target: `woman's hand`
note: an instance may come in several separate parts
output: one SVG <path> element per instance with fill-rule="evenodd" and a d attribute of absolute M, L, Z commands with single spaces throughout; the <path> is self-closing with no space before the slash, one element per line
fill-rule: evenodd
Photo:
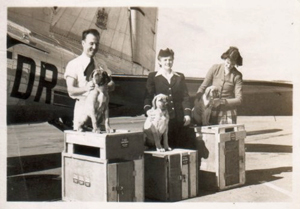
<path fill-rule="evenodd" d="M 86 85 L 85 87 L 87 92 L 93 90 L 95 87 L 95 83 L 94 85 L 93 81 L 89 81 Z"/>
<path fill-rule="evenodd" d="M 189 125 L 191 121 L 191 117 L 189 115 L 185 115 L 184 118 L 184 126 L 188 126 Z"/>
<path fill-rule="evenodd" d="M 146 113 L 147 117 L 150 118 L 150 122 L 153 122 L 154 121 L 156 116 L 155 111 L 152 110 L 154 109 L 149 109 Z"/>
<path fill-rule="evenodd" d="M 223 99 L 215 98 L 217 99 L 213 99 L 212 104 L 213 107 L 216 108 L 220 106 L 221 105 L 225 104 L 225 99 Z"/>

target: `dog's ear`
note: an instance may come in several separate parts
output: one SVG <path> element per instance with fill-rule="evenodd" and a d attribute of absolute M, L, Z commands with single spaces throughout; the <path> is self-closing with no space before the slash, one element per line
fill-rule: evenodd
<path fill-rule="evenodd" d="M 104 85 L 108 84 L 111 80 L 110 76 L 108 75 L 106 71 L 102 70 L 101 71 L 102 78 L 99 82 L 98 85 Z"/>
<path fill-rule="evenodd" d="M 152 107 L 155 109 L 157 109 L 156 102 L 158 95 L 156 95 L 152 101 Z"/>
<path fill-rule="evenodd" d="M 111 78 L 105 70 L 103 73 L 105 84 L 108 84 L 111 80 Z"/>
<path fill-rule="evenodd" d="M 94 76 L 95 70 L 93 70 L 90 75 L 89 78 L 88 82 L 89 81 L 91 81 L 92 80 Z"/>

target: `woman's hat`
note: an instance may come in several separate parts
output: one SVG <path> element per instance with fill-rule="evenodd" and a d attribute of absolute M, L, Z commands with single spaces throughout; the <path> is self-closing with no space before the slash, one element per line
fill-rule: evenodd
<path fill-rule="evenodd" d="M 227 51 L 222 54 L 221 58 L 225 60 L 225 59 L 229 58 L 230 60 L 235 62 L 237 66 L 242 66 L 243 60 L 243 59 L 240 54 L 238 48 L 234 47 L 230 47 Z"/>
<path fill-rule="evenodd" d="M 173 50 L 172 50 L 168 48 L 164 50 L 162 49 L 160 50 L 158 54 L 158 57 L 165 57 L 172 56 L 174 59 L 174 54 Z"/>

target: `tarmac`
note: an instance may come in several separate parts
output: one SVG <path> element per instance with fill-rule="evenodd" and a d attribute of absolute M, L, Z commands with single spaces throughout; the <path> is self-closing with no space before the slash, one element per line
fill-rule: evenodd
<path fill-rule="evenodd" d="M 276 203 L 280 204 L 285 203 L 289 206 L 294 207 L 296 195 L 293 191 L 293 116 L 240 116 L 238 119 L 238 124 L 244 124 L 247 134 L 245 141 L 246 153 L 245 151 L 246 184 L 223 191 L 207 191 L 199 190 L 199 196 L 181 201 L 175 203 L 218 203 Z M 7 202 L 56 202 L 62 201 L 61 186 L 61 152 L 63 151 L 64 143 L 63 132 L 46 123 L 41 123 L 37 124 L 9 125 L 7 131 Z M 144 115 L 136 117 L 111 118 L 111 126 L 115 129 L 124 129 L 134 131 L 141 130 L 145 119 Z"/>

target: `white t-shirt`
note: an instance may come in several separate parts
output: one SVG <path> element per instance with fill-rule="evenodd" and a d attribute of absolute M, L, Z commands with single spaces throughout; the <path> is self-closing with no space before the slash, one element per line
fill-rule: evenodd
<path fill-rule="evenodd" d="M 91 58 L 87 56 L 84 54 L 83 54 L 72 60 L 67 64 L 66 69 L 64 76 L 65 79 L 67 79 L 67 77 L 71 77 L 74 78 L 76 83 L 74 84 L 78 87 L 82 87 L 86 85 L 87 81 L 86 82 L 86 77 L 84 74 L 84 72 L 86 68 L 90 62 Z M 80 96 L 72 96 L 73 99 L 79 99 L 82 97 Z M 85 96 L 86 96 L 87 93 L 86 93 L 82 95 Z"/>

